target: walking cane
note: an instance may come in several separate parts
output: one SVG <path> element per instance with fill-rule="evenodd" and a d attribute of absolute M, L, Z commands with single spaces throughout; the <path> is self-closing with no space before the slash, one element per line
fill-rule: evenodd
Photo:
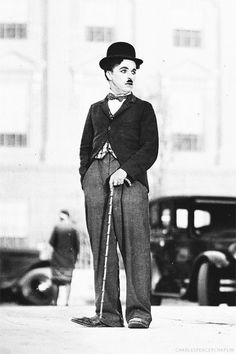
<path fill-rule="evenodd" d="M 111 226 L 112 208 L 113 200 L 113 196 L 114 188 L 112 184 L 110 187 L 110 188 L 108 211 L 107 234 L 106 232 L 106 245 L 105 252 L 104 269 L 103 276 L 102 291 L 101 298 L 100 311 L 99 318 L 102 319 L 103 309 L 104 299 L 105 291 L 105 287 L 107 271 L 107 265 L 109 248 L 110 232 Z"/>
<path fill-rule="evenodd" d="M 111 224 L 112 212 L 113 200 L 113 196 L 114 188 L 112 184 L 110 187 L 109 201 L 108 208 L 108 220 L 107 224 L 106 243 L 105 253 L 104 268 L 103 276 L 102 291 L 101 296 L 100 311 L 99 318 L 102 319 L 103 312 L 103 308 L 105 292 L 106 279 L 107 271 L 107 266 L 109 247 L 110 234 Z M 127 186 L 131 186 L 131 183 L 129 179 L 125 177 L 125 181 Z"/>

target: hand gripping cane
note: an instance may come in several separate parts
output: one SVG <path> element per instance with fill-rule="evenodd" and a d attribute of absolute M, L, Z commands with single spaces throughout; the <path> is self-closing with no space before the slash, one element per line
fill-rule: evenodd
<path fill-rule="evenodd" d="M 100 311 L 99 318 L 102 319 L 103 311 L 104 298 L 105 294 L 105 290 L 107 271 L 107 266 L 109 247 L 110 234 L 112 215 L 113 200 L 113 196 L 114 188 L 112 184 L 110 187 L 110 191 L 108 205 L 108 220 L 107 224 L 106 243 L 105 254 L 104 267 L 103 276 L 102 291 L 101 296 Z M 127 186 L 131 186 L 131 183 L 129 179 L 127 177 L 125 180 Z"/>

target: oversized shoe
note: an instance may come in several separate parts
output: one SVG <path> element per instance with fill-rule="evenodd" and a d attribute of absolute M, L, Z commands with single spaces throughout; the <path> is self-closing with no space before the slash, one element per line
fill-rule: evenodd
<path fill-rule="evenodd" d="M 88 318 L 90 317 L 75 318 L 75 317 L 71 319 L 71 321 L 76 323 L 85 327 L 91 327 L 95 328 L 104 327 L 124 327 L 123 323 L 113 324 L 108 324 L 106 323 L 96 315 L 95 316 Z"/>
<path fill-rule="evenodd" d="M 142 328 L 146 329 L 149 328 L 149 324 L 147 322 L 140 318 L 136 317 L 131 319 L 128 321 L 128 328 L 132 328 L 133 329 L 138 328 Z"/>
<path fill-rule="evenodd" d="M 102 322 L 101 321 L 98 317 L 99 316 L 95 316 L 90 318 L 89 317 L 75 318 L 75 317 L 71 319 L 71 321 L 83 326 L 88 327 L 110 327 L 108 326 Z"/>

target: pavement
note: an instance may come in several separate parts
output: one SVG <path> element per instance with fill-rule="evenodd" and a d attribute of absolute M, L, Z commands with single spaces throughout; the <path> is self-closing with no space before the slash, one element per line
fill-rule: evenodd
<path fill-rule="evenodd" d="M 200 307 L 191 303 L 164 302 L 162 306 L 153 306 L 152 311 L 153 320 L 149 329 L 128 329 L 127 325 L 123 328 L 85 328 L 70 321 L 72 317 L 94 316 L 93 296 L 92 271 L 78 272 L 74 277 L 70 303 L 68 307 L 63 306 L 63 296 L 61 295 L 59 306 L 18 306 L 14 304 L 5 304 L 0 306 L 0 354 L 80 354 L 152 354 L 199 353 L 236 353 L 236 307 L 230 307 L 223 305 L 216 307 Z M 124 307 L 124 297 L 122 301 Z"/>
<path fill-rule="evenodd" d="M 71 317 L 76 316 L 93 315 L 93 306 L 45 307 L 39 307 L 7 306 L 0 309 L 0 354 L 66 354 L 121 354 L 143 354 L 156 353 L 160 354 L 189 353 L 236 353 L 236 308 L 222 307 L 213 308 L 203 307 L 162 306 L 153 308 L 153 321 L 149 329 L 137 329 L 119 328 L 85 328 L 70 321 Z"/>

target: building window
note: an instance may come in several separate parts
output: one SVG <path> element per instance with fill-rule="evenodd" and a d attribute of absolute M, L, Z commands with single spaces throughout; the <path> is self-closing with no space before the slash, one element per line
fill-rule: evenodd
<path fill-rule="evenodd" d="M 87 27 L 86 30 L 86 40 L 90 42 L 112 42 L 114 37 L 114 32 L 113 28 L 109 27 Z"/>
<path fill-rule="evenodd" d="M 176 133 L 172 135 L 172 142 L 173 150 L 176 151 L 202 151 L 203 149 L 203 140 L 201 135 L 193 134 L 188 134 Z"/>
<path fill-rule="evenodd" d="M 1 23 L 0 26 L 0 39 L 26 39 L 27 37 L 27 26 L 26 24 L 14 23 Z"/>
<path fill-rule="evenodd" d="M 8 148 L 13 147 L 20 147 L 18 148 L 28 147 L 29 140 L 28 136 L 29 126 L 29 83 L 23 79 L 22 81 L 16 80 L 5 80 L 1 79 L 0 82 L 0 148 L 4 147 Z"/>
<path fill-rule="evenodd" d="M 0 134 L 0 146 L 11 147 L 26 147 L 27 145 L 27 135 L 25 134 Z"/>
<path fill-rule="evenodd" d="M 179 47 L 201 47 L 202 41 L 202 36 L 201 31 L 195 30 L 191 30 L 175 29 L 173 32 L 173 40 L 174 46 Z"/>

